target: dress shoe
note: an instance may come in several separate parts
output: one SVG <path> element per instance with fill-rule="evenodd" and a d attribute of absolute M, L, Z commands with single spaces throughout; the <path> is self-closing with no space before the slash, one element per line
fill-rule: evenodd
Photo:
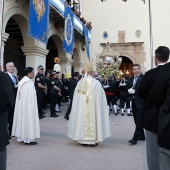
<path fill-rule="evenodd" d="M 69 117 L 65 116 L 63 117 L 67 120 L 69 120 Z"/>
<path fill-rule="evenodd" d="M 115 113 L 116 117 L 118 114 L 119 113 Z"/>
<path fill-rule="evenodd" d="M 124 116 L 123 112 L 121 115 L 122 116 Z"/>
<path fill-rule="evenodd" d="M 132 139 L 127 142 L 131 143 L 133 145 L 137 144 L 137 140 L 133 139 Z"/>
<path fill-rule="evenodd" d="M 42 118 L 43 118 L 47 117 L 43 115 Z"/>
<path fill-rule="evenodd" d="M 50 118 L 51 117 L 52 117 L 56 118 L 60 116 L 56 114 L 51 114 Z"/>
<path fill-rule="evenodd" d="M 85 144 L 81 144 L 82 146 L 87 147 L 89 145 Z"/>
<path fill-rule="evenodd" d="M 126 115 L 128 116 L 133 116 L 131 113 L 129 114 Z"/>
<path fill-rule="evenodd" d="M 43 119 L 43 117 L 41 116 L 39 116 L 39 119 Z"/>
<path fill-rule="evenodd" d="M 141 141 L 145 141 L 145 137 L 138 137 L 138 139 L 136 140 Z"/>
<path fill-rule="evenodd" d="M 34 141 L 29 143 L 24 143 L 27 145 L 36 145 L 38 143 Z"/>
<path fill-rule="evenodd" d="M 63 111 L 58 110 L 60 111 L 54 111 L 57 113 L 61 113 Z"/>
<path fill-rule="evenodd" d="M 113 111 L 111 108 L 110 111 Z"/>

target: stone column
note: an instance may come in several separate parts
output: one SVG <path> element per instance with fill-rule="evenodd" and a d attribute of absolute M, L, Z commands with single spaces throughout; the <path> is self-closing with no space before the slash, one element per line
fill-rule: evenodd
<path fill-rule="evenodd" d="M 5 33 L 2 33 L 2 38 L 1 49 L 0 60 L 2 67 L 2 69 L 3 71 L 5 66 L 4 65 L 4 50 L 5 42 L 8 40 L 9 34 Z"/>
<path fill-rule="evenodd" d="M 31 47 L 22 46 L 21 48 L 22 50 L 26 56 L 26 67 L 33 67 L 35 71 L 35 75 L 37 72 L 37 68 L 40 64 L 41 65 L 45 68 L 46 60 L 46 55 L 48 54 L 49 50 L 39 47 L 35 46 Z"/>
<path fill-rule="evenodd" d="M 65 74 L 66 72 L 66 71 L 70 73 L 71 75 L 71 72 L 73 60 L 69 58 L 60 58 L 60 63 L 59 63 L 61 67 L 61 75 L 62 73 Z"/>
<path fill-rule="evenodd" d="M 81 75 L 82 68 L 82 64 L 80 63 L 73 63 L 74 71 L 75 72 L 79 72 Z"/>

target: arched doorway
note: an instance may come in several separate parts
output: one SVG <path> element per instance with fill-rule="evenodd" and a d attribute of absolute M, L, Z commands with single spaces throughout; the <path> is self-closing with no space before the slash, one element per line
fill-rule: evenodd
<path fill-rule="evenodd" d="M 72 66 L 72 74 L 75 72 L 80 72 L 80 68 L 81 66 L 80 62 L 79 53 L 77 48 L 74 48 L 72 57 L 73 61 Z"/>
<path fill-rule="evenodd" d="M 58 50 L 54 41 L 52 37 L 50 37 L 47 44 L 47 48 L 49 51 L 49 52 L 46 58 L 46 68 L 48 71 L 52 71 L 53 69 L 54 63 L 54 59 L 55 57 L 59 57 L 58 54 Z"/>
<path fill-rule="evenodd" d="M 5 30 L 5 32 L 10 35 L 9 36 L 8 40 L 5 42 L 4 53 L 4 66 L 9 62 L 14 62 L 14 64 L 16 67 L 18 71 L 18 74 L 20 80 L 23 76 L 23 70 L 25 69 L 26 63 L 26 57 L 22 51 L 20 47 L 24 45 L 22 34 L 20 29 L 17 23 L 13 17 L 12 17 L 8 20 Z"/>
<path fill-rule="evenodd" d="M 125 56 L 119 56 L 122 58 L 122 62 L 119 69 L 122 71 L 122 75 L 127 75 L 128 77 L 132 77 L 132 67 L 133 63 L 132 60 Z"/>

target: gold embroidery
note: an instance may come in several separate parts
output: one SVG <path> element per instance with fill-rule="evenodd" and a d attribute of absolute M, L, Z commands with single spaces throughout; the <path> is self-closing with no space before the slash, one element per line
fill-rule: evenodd
<path fill-rule="evenodd" d="M 88 102 L 89 104 L 90 100 L 87 96 L 86 101 L 87 104 Z"/>
<path fill-rule="evenodd" d="M 82 94 L 86 94 L 86 91 L 82 91 Z"/>
<path fill-rule="evenodd" d="M 76 91 L 79 93 L 81 93 L 81 90 L 79 89 Z"/>

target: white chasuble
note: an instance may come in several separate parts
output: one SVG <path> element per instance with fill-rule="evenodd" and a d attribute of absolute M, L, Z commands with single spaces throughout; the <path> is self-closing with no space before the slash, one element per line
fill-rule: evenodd
<path fill-rule="evenodd" d="M 101 142 L 106 138 L 111 136 L 110 128 L 109 113 L 105 94 L 100 82 L 97 80 L 88 75 L 88 76 L 80 80 L 77 85 L 74 94 L 71 113 L 70 114 L 68 126 L 68 137 L 71 139 L 75 140 L 80 143 L 85 144 L 93 144 Z"/>
<path fill-rule="evenodd" d="M 33 140 L 37 138 L 40 138 L 40 129 L 38 113 L 37 100 L 36 93 L 33 81 L 29 78 L 26 76 L 24 76 L 22 80 L 18 83 L 18 88 L 15 106 L 14 116 L 12 132 L 12 135 L 24 141 L 27 139 Z"/>

